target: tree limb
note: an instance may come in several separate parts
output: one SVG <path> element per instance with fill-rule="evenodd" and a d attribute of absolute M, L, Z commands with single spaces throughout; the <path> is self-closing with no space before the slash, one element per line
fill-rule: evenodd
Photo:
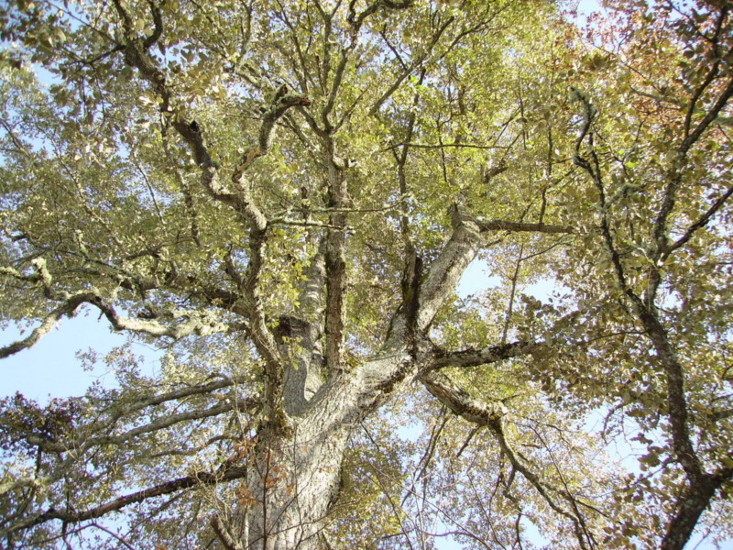
<path fill-rule="evenodd" d="M 534 342 L 514 342 L 507 344 L 502 344 L 478 350 L 470 348 L 465 350 L 450 352 L 439 350 L 435 351 L 432 359 L 421 372 L 421 375 L 431 371 L 438 370 L 449 367 L 459 367 L 463 368 L 472 367 L 498 362 L 507 359 L 529 355 L 542 348 L 542 344 Z"/>
<path fill-rule="evenodd" d="M 711 205 L 706 212 L 699 217 L 694 223 L 690 225 L 683 235 L 670 245 L 666 249 L 661 258 L 662 262 L 667 259 L 671 253 L 683 246 L 692 238 L 695 232 L 705 226 L 715 214 L 723 206 L 725 202 L 733 193 L 733 187 L 731 187 Z"/>
<path fill-rule="evenodd" d="M 502 220 L 487 220 L 480 218 L 475 218 L 475 221 L 481 231 L 497 231 L 520 232 L 529 232 L 551 234 L 571 234 L 577 232 L 573 227 L 566 226 L 538 223 L 515 222 Z"/>
<path fill-rule="evenodd" d="M 158 431 L 176 424 L 190 420 L 196 420 L 220 415 L 234 410 L 243 411 L 251 411 L 259 407 L 259 401 L 252 399 L 244 400 L 229 400 L 204 410 L 196 410 L 175 414 L 165 414 L 154 421 L 117 435 L 108 435 L 88 438 L 84 440 L 83 448 L 87 449 L 99 445 L 118 445 L 136 437 L 149 433 Z M 38 447 L 45 452 L 54 453 L 62 453 L 77 449 L 78 445 L 74 442 L 67 443 L 52 441 L 36 435 L 32 434 L 26 438 L 30 444 Z"/>
<path fill-rule="evenodd" d="M 189 476 L 182 477 L 158 484 L 152 487 L 122 496 L 111 500 L 103 504 L 81 511 L 59 511 L 52 507 L 41 513 L 16 523 L 5 530 L 5 534 L 11 534 L 54 520 L 60 520 L 68 524 L 73 524 L 101 517 L 111 512 L 120 510 L 124 507 L 156 497 L 169 494 L 202 485 L 214 485 L 242 478 L 246 476 L 249 467 L 245 464 L 237 466 L 231 466 L 223 470 L 218 470 L 214 473 L 206 471 L 201 471 Z"/>
<path fill-rule="evenodd" d="M 480 238 L 479 227 L 475 222 L 468 220 L 458 220 L 454 225 L 453 233 L 438 256 L 432 263 L 425 279 L 420 286 L 419 293 L 419 309 L 417 315 L 417 328 L 421 331 L 426 330 L 432 322 L 438 310 L 445 302 L 458 283 L 462 274 L 476 255 L 480 247 Z"/>
<path fill-rule="evenodd" d="M 242 546 L 233 538 L 221 520 L 218 515 L 214 515 L 211 519 L 210 523 L 217 537 L 225 548 L 227 550 L 243 550 Z"/>
<path fill-rule="evenodd" d="M 86 292 L 71 298 L 60 306 L 50 312 L 42 321 L 40 325 L 33 330 L 29 336 L 24 339 L 14 342 L 6 346 L 0 348 L 0 358 L 5 358 L 35 345 L 40 339 L 51 331 L 55 327 L 57 322 L 65 315 L 72 315 L 80 305 L 87 301 L 88 295 Z"/>
<path fill-rule="evenodd" d="M 218 179 L 220 169 L 203 140 L 200 125 L 184 114 L 181 108 L 173 108 L 173 93 L 163 72 L 147 52 L 149 39 L 143 43 L 136 37 L 129 17 L 118 0 L 114 0 L 115 6 L 122 19 L 127 43 L 124 51 L 126 61 L 139 70 L 144 79 L 148 81 L 161 100 L 161 113 L 171 116 L 171 124 L 189 146 L 201 170 L 201 180 L 204 187 L 212 197 L 233 207 L 239 217 L 250 227 L 250 261 L 242 289 L 251 314 L 251 336 L 264 361 L 266 372 L 265 385 L 266 407 L 271 408 L 265 415 L 277 424 L 284 427 L 285 419 L 282 405 L 283 383 L 283 371 L 282 360 L 272 333 L 267 324 L 262 310 L 259 292 L 259 281 L 264 260 L 263 251 L 268 223 L 264 214 L 254 202 L 250 183 L 245 176 L 246 171 L 256 159 L 269 152 L 274 128 L 277 121 L 292 107 L 311 105 L 307 98 L 289 94 L 282 87 L 263 116 L 256 145 L 246 150 L 231 176 L 236 192 L 227 191 Z M 157 20 L 155 35 L 159 34 Z"/>

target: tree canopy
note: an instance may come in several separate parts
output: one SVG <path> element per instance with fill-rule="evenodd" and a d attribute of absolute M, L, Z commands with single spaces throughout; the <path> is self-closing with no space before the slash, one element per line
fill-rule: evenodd
<path fill-rule="evenodd" d="M 114 386 L 92 386 L 85 395 L 39 404 L 17 393 L 0 403 L 0 548 L 187 548 L 236 549 L 435 548 L 445 539 L 468 548 L 683 548 L 695 533 L 719 542 L 733 537 L 733 392 L 731 208 L 733 57 L 733 11 L 728 1 L 610 1 L 581 31 L 559 3 L 470 0 L 17 0 L 0 5 L 0 322 L 28 326 L 21 340 L 1 343 L 0 358 L 24 352 L 64 319 L 83 311 L 164 353 L 158 373 L 144 374 L 129 345 L 83 361 L 105 363 L 117 373 Z M 486 268 L 486 281 L 470 296 L 456 292 L 463 273 L 478 262 Z M 555 289 L 543 296 L 529 291 L 536 282 Z"/>

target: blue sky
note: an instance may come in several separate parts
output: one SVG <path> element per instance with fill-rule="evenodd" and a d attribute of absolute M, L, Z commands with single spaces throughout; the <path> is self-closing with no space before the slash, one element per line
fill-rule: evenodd
<path fill-rule="evenodd" d="M 2 360 L 1 367 L 4 375 L 0 379 L 0 396 L 13 395 L 17 390 L 27 397 L 43 403 L 50 397 L 63 397 L 82 394 L 89 385 L 99 380 L 112 383 L 112 376 L 101 371 L 85 372 L 76 356 L 77 352 L 93 347 L 100 355 L 107 354 L 113 347 L 125 344 L 125 336 L 111 332 L 109 328 L 95 317 L 82 313 L 71 319 L 65 319 L 33 347 Z M 26 335 L 13 328 L 9 328 L 0 333 L 0 345 L 6 345 Z"/>

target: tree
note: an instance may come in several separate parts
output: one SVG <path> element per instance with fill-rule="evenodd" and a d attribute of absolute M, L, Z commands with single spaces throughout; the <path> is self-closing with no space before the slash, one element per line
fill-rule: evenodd
<path fill-rule="evenodd" d="M 19 1 L 2 7 L 2 240 L 3 322 L 32 321 L 29 336 L 0 348 L 0 357 L 23 352 L 65 317 L 92 310 L 117 330 L 166 350 L 159 377 L 144 377 L 125 347 L 106 358 L 118 373 L 118 385 L 41 406 L 18 394 L 2 403 L 1 531 L 6 548 L 106 547 L 211 548 L 433 548 L 437 530 L 475 548 L 529 548 L 526 531 L 534 523 L 552 548 L 683 548 L 695 531 L 731 538 L 732 423 L 730 195 L 733 26 L 726 2 L 619 2 L 583 36 L 550 3 L 402 0 L 123 1 L 66 3 Z M 455 293 L 461 275 L 479 258 L 501 282 L 465 299 Z M 638 469 L 629 472 L 606 452 L 616 440 L 640 450 Z M 529 284 L 549 280 L 559 291 L 541 301 L 524 292 Z M 584 426 L 593 418 L 604 420 L 599 437 Z M 407 420 L 414 434 L 395 432 Z"/>

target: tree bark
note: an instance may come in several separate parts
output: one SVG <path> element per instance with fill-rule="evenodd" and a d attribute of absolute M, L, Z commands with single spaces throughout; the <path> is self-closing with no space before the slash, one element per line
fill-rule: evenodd
<path fill-rule="evenodd" d="M 699 482 L 691 485 L 679 501 L 680 505 L 662 541 L 661 550 L 682 550 L 690 538 L 701 516 L 710 503 L 719 485 L 713 477 L 708 476 Z"/>
<path fill-rule="evenodd" d="M 258 550 L 295 549 L 309 550 L 323 547 L 318 538 L 327 521 L 329 512 L 338 495 L 342 464 L 349 435 L 360 421 L 409 383 L 417 373 L 420 360 L 401 349 L 387 348 L 382 354 L 349 371 L 344 370 L 330 376 L 305 403 L 297 416 L 290 416 L 289 428 L 285 434 L 275 422 L 266 423 L 259 431 L 246 487 L 239 501 L 248 518 L 246 531 L 241 540 L 243 548 Z M 300 379 L 304 390 L 309 384 L 304 375 Z M 299 396 L 310 394 L 310 390 L 298 391 Z"/>
<path fill-rule="evenodd" d="M 266 433 L 261 433 L 262 441 L 258 445 L 257 456 L 254 461 L 248 496 L 252 499 L 248 512 L 248 529 L 242 541 L 244 548 L 256 550 L 273 550 L 292 549 L 307 550 L 320 548 L 319 535 L 323 528 L 330 509 L 339 491 L 341 465 L 350 430 L 346 426 L 323 429 L 309 422 L 300 422 L 290 438 L 274 437 L 270 439 Z"/>

